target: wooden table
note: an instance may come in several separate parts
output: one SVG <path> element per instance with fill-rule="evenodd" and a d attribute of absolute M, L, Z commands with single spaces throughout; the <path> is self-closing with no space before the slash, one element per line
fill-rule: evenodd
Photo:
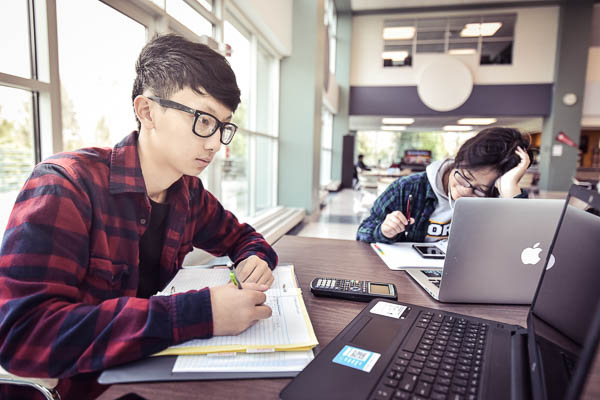
<path fill-rule="evenodd" d="M 281 263 L 293 263 L 300 284 L 303 290 L 303 297 L 320 345 L 325 346 L 361 311 L 365 303 L 314 297 L 308 288 L 310 281 L 318 276 L 392 282 L 396 284 L 400 301 L 437 309 L 467 314 L 473 316 L 497 320 L 505 323 L 525 326 L 528 307 L 521 306 L 448 304 L 438 303 L 423 291 L 404 271 L 390 271 L 366 243 L 343 240 L 310 238 L 291 236 L 285 236 L 274 245 Z M 282 388 L 288 383 L 290 379 L 262 379 L 258 380 L 216 381 L 195 381 L 112 385 L 99 399 L 103 400 L 114 399 L 126 393 L 134 392 L 150 400 L 167 399 L 172 400 L 205 398 L 230 400 L 235 398 L 254 399 L 277 399 Z M 588 383 L 584 398 L 600 398 L 600 365 L 596 356 L 594 376 Z"/>

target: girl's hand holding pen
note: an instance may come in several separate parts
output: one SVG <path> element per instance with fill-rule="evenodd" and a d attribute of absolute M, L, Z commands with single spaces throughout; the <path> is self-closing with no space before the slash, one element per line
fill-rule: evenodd
<path fill-rule="evenodd" d="M 400 233 L 406 230 L 407 225 L 412 224 L 415 222 L 414 218 L 410 218 L 410 222 L 406 217 L 401 211 L 394 211 L 386 215 L 386 217 L 381 226 L 381 231 L 384 237 L 391 239 Z"/>

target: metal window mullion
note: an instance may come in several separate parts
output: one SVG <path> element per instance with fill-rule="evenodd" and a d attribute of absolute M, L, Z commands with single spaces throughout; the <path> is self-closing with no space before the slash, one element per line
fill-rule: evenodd
<path fill-rule="evenodd" d="M 257 84 L 258 66 L 258 41 L 256 36 L 253 32 L 250 37 L 250 94 L 249 99 L 250 121 L 249 121 L 252 131 L 255 131 L 257 127 L 257 117 L 258 95 Z M 249 158 L 250 173 L 249 186 L 249 215 L 254 216 L 256 212 L 256 177 L 257 169 L 256 165 L 257 161 L 257 150 L 256 135 L 250 135 Z"/>
<path fill-rule="evenodd" d="M 249 186 L 248 190 L 249 200 L 249 216 L 254 216 L 256 213 L 256 196 L 257 192 L 256 187 L 257 159 L 257 139 L 256 135 L 248 135 L 249 143 L 248 149 L 249 165 Z"/>
<path fill-rule="evenodd" d="M 147 27 L 152 24 L 153 19 L 167 13 L 157 5 L 150 1 L 144 0 L 131 0 L 127 1 L 119 0 L 100 0 L 101 2 L 114 9 L 131 19 Z"/>
<path fill-rule="evenodd" d="M 269 139 L 273 145 L 272 158 L 272 167 L 270 172 L 272 175 L 272 183 L 270 189 L 272 195 L 270 196 L 272 203 L 269 205 L 273 207 L 278 205 L 278 161 L 279 139 L 279 99 L 280 93 L 279 89 L 280 75 L 280 60 L 274 56 L 272 62 L 273 75 L 271 78 L 272 85 L 271 94 L 272 98 L 271 99 L 272 121 L 271 130 L 275 136 Z"/>
<path fill-rule="evenodd" d="M 449 19 L 446 19 L 446 29 L 444 35 L 444 53 L 448 53 L 449 49 L 449 45 L 450 29 L 449 24 L 450 26 Z"/>
<path fill-rule="evenodd" d="M 413 61 L 410 65 L 414 64 L 414 57 L 416 56 L 417 42 L 417 38 L 419 30 L 418 21 L 420 20 L 416 19 L 414 20 L 415 32 L 415 33 L 413 37 L 412 50 L 412 55 Z"/>
<path fill-rule="evenodd" d="M 29 47 L 30 65 L 31 79 L 37 81 L 38 77 L 37 48 L 37 40 L 35 18 L 35 5 L 33 0 L 29 0 L 27 4 L 28 14 Z M 32 91 L 32 129 L 33 137 L 34 159 L 35 164 L 41 162 L 41 141 L 39 111 L 39 92 L 35 91 Z"/>
<path fill-rule="evenodd" d="M 249 126 L 251 131 L 256 131 L 257 127 L 257 119 L 258 93 L 257 89 L 258 59 L 258 44 L 256 36 L 252 34 L 250 38 L 250 60 L 248 60 L 250 64 L 250 88 L 249 86 L 250 94 L 248 101 L 250 102 L 248 109 L 250 116 Z"/>
<path fill-rule="evenodd" d="M 214 0 L 213 4 L 213 8 L 217 21 L 214 26 L 213 31 L 213 36 L 215 40 L 219 43 L 224 43 L 224 0 Z"/>
<path fill-rule="evenodd" d="M 215 14 L 207 9 L 201 4 L 198 2 L 194 0 L 182 0 L 197 12 L 203 17 L 214 25 L 218 22 L 218 20 Z"/>
<path fill-rule="evenodd" d="M 278 205 L 278 184 L 279 170 L 278 166 L 279 146 L 279 138 L 270 138 L 273 142 L 273 166 L 272 171 L 273 169 L 273 180 L 271 189 L 272 191 L 272 197 L 273 204 L 270 205 L 274 207 Z"/>

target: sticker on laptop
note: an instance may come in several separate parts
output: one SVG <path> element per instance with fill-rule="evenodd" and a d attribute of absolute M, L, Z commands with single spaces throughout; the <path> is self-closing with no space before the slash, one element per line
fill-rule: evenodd
<path fill-rule="evenodd" d="M 380 315 L 394 318 L 398 319 L 403 313 L 407 307 L 402 305 L 389 303 L 384 301 L 380 301 L 371 308 L 370 312 L 376 314 Z"/>
<path fill-rule="evenodd" d="M 338 353 L 332 361 L 335 363 L 360 370 L 369 373 L 381 355 L 377 353 L 361 349 L 351 346 L 345 345 L 343 349 Z"/>

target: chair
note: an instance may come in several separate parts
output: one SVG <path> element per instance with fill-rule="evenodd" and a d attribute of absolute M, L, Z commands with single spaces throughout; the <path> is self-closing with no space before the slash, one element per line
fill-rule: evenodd
<path fill-rule="evenodd" d="M 9 373 L 0 366 L 0 384 L 8 384 L 32 387 L 40 392 L 48 400 L 60 400 L 60 396 L 55 389 L 58 383 L 58 379 L 48 379 L 30 378 L 20 377 Z"/>

